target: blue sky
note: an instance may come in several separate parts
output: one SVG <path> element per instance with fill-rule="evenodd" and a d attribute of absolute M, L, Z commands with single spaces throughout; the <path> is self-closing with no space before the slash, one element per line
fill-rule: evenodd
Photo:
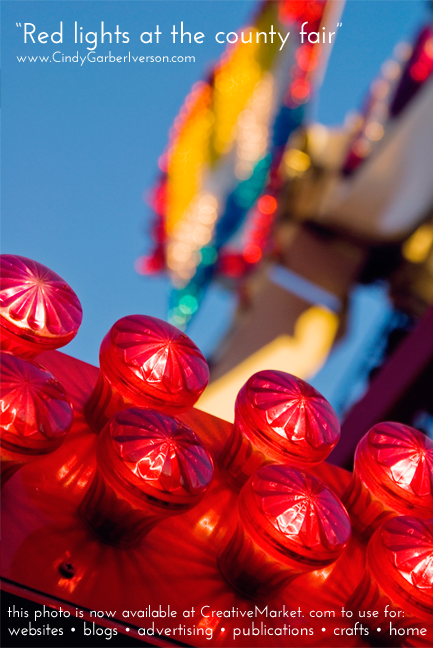
<path fill-rule="evenodd" d="M 164 278 L 143 278 L 135 273 L 134 260 L 149 248 L 148 232 L 150 211 L 142 199 L 157 175 L 157 161 L 166 144 L 171 124 L 192 84 L 203 77 L 224 49 L 212 38 L 217 31 L 234 31 L 247 22 L 258 3 L 249 0 L 169 1 L 74 2 L 74 1 L 2 2 L 3 115 L 2 172 L 2 251 L 35 258 L 63 276 L 77 292 L 84 309 L 83 327 L 66 352 L 97 365 L 99 344 L 109 327 L 121 316 L 139 312 L 165 318 L 168 281 Z M 338 36 L 318 104 L 317 118 L 325 124 L 340 124 L 348 111 L 358 107 L 371 81 L 398 41 L 413 36 L 425 17 L 426 5 L 422 0 L 348 0 L 342 17 L 343 26 Z M 74 21 L 86 31 L 96 31 L 104 20 L 106 30 L 114 31 L 117 25 L 130 34 L 131 43 L 110 47 L 115 54 L 195 54 L 196 64 L 66 64 L 18 63 L 17 56 L 61 52 L 67 55 L 86 52 L 86 45 L 74 45 Z M 206 353 L 226 326 L 234 302 L 222 289 L 215 288 L 189 332 Z M 62 20 L 64 35 L 63 44 L 23 44 L 23 29 L 15 24 L 34 23 L 37 33 L 58 31 Z M 169 33 L 174 25 L 183 21 L 187 30 L 206 34 L 202 45 L 171 45 Z M 138 37 L 142 31 L 154 31 L 157 24 L 162 32 L 160 45 L 142 45 Z M 108 53 L 110 46 L 103 45 L 96 52 Z"/>

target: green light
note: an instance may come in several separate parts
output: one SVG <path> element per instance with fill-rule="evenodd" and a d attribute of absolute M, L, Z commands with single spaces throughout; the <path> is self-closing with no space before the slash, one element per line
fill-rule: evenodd
<path fill-rule="evenodd" d="M 192 315 L 196 311 L 198 307 L 198 303 L 196 298 L 191 295 L 186 295 L 180 299 L 179 305 L 179 309 L 183 315 Z"/>
<path fill-rule="evenodd" d="M 183 330 L 185 326 L 187 318 L 181 311 L 179 308 L 173 308 L 173 309 L 169 311 L 168 318 L 169 323 L 170 323 Z"/>
<path fill-rule="evenodd" d="M 201 263 L 204 265 L 212 265 L 217 259 L 217 252 L 215 248 L 211 247 L 203 247 L 200 253 L 201 255 Z"/>

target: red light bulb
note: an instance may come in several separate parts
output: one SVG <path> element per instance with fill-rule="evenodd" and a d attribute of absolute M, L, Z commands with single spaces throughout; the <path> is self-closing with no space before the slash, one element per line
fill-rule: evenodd
<path fill-rule="evenodd" d="M 386 520 L 397 515 L 415 515 L 422 518 L 429 518 L 433 516 L 433 442 L 416 429 L 397 422 L 385 422 L 376 425 L 362 438 L 357 447 L 352 481 L 342 499 L 350 514 L 354 531 L 366 541 L 378 527 Z"/>
<path fill-rule="evenodd" d="M 340 435 L 340 426 L 337 416 L 328 401 L 316 390 L 305 381 L 280 371 L 260 371 L 252 376 L 239 392 L 235 406 L 235 421 L 232 432 L 222 453 L 220 462 L 227 470 L 233 483 L 242 486 L 249 477 L 262 465 L 269 462 L 278 462 L 301 468 L 308 468 L 324 461 L 336 444 Z"/>
<path fill-rule="evenodd" d="M 56 273 L 39 263 L 23 257 L 11 255 L 1 255 L 0 260 L 1 283 L 0 294 L 0 342 L 2 350 L 10 351 L 22 357 L 32 359 L 44 351 L 60 348 L 70 342 L 78 332 L 82 319 L 82 308 L 77 296 L 66 282 Z"/>
<path fill-rule="evenodd" d="M 33 363 L 3 351 L 0 355 L 0 363 L 1 457 L 1 477 L 3 485 L 23 465 L 57 449 L 63 441 L 72 424 L 73 413 L 69 399 L 60 383 L 47 371 Z"/>
<path fill-rule="evenodd" d="M 275 596 L 294 579 L 303 573 L 320 569 L 334 562 L 341 554 L 350 538 L 351 530 L 348 514 L 341 503 L 331 490 L 313 476 L 284 465 L 270 465 L 262 467 L 245 485 L 240 492 L 238 503 L 238 521 L 236 529 L 219 558 L 219 569 L 230 584 L 248 598 L 261 599 Z"/>
<path fill-rule="evenodd" d="M 257 202 L 257 206 L 259 210 L 264 214 L 268 215 L 273 214 L 276 210 L 278 206 L 277 200 L 271 195 L 265 194 L 260 197 Z"/>
<path fill-rule="evenodd" d="M 406 628 L 415 628 L 420 624 L 433 623 L 433 520 L 428 521 L 408 516 L 402 516 L 386 521 L 372 536 L 367 549 L 367 567 L 363 579 L 345 607 L 355 612 L 373 610 L 377 612 L 374 618 L 364 613 L 364 619 L 367 624 L 374 622 L 373 633 L 378 625 L 385 631 L 390 629 L 390 622 L 394 629 L 390 637 L 393 645 L 400 645 Z"/>
<path fill-rule="evenodd" d="M 127 547 L 140 544 L 149 531 L 159 522 L 166 518 L 186 512 L 199 502 L 210 485 L 213 474 L 212 459 L 194 432 L 180 421 L 155 411 L 141 408 L 129 408 L 117 413 L 105 427 L 97 439 L 97 472 L 81 506 L 82 514 L 96 534 L 106 542 L 118 546 Z"/>
<path fill-rule="evenodd" d="M 206 360 L 196 345 L 183 333 L 177 328 L 159 319 L 142 315 L 133 315 L 121 319 L 112 327 L 103 340 L 100 350 L 100 373 L 96 387 L 86 407 L 87 419 L 94 429 L 100 430 L 116 412 L 132 405 L 160 410 L 172 414 L 180 413 L 192 407 L 207 385 L 209 378 L 209 370 Z"/>

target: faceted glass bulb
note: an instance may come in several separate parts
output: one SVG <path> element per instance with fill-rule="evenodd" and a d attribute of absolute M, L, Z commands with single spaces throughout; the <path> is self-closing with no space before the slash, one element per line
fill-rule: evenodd
<path fill-rule="evenodd" d="M 72 340 L 78 332 L 82 319 L 82 308 L 77 296 L 66 282 L 56 273 L 39 263 L 23 257 L 12 255 L 1 255 L 0 260 L 1 281 L 0 294 L 0 316 L 1 348 L 31 358 L 46 350 L 62 347 Z"/>

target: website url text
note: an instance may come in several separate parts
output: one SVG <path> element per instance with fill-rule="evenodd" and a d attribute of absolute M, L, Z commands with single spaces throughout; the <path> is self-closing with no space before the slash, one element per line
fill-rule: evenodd
<path fill-rule="evenodd" d="M 75 55 L 66 55 L 59 51 L 55 51 L 51 56 L 16 56 L 19 63 L 47 63 L 51 62 L 58 63 L 79 63 L 82 67 L 86 62 L 93 63 L 195 63 L 195 56 L 155 56 L 151 55 L 141 56 L 135 56 L 130 52 L 122 56 L 115 56 L 110 52 L 106 55 L 96 55 L 95 52 L 89 52 L 84 56 L 80 55 L 78 51 Z"/>

